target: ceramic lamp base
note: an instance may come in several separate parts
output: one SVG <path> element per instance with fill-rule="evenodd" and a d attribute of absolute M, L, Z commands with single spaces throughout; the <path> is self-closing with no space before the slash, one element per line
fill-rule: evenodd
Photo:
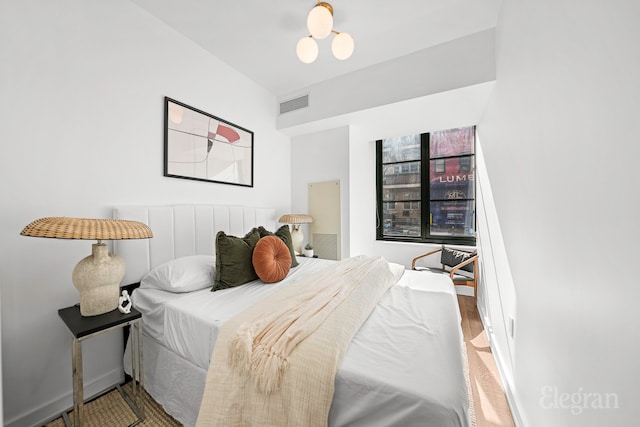
<path fill-rule="evenodd" d="M 120 285 L 125 273 L 125 264 L 123 259 L 115 255 L 108 254 L 107 244 L 97 243 L 92 245 L 92 255 L 84 258 L 74 268 L 72 276 L 73 284 L 80 293 L 80 311 L 82 316 L 96 316 L 116 309 L 119 305 Z"/>
<path fill-rule="evenodd" d="M 294 252 L 298 255 L 302 254 L 302 245 L 304 237 L 299 225 L 291 224 L 291 231 L 292 245 Z"/>

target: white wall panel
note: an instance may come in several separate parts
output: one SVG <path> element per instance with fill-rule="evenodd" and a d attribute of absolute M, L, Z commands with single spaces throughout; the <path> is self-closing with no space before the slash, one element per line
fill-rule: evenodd
<path fill-rule="evenodd" d="M 342 127 L 296 137 L 292 139 L 292 162 L 291 167 L 292 183 L 292 211 L 296 213 L 307 213 L 309 206 L 309 184 L 315 182 L 340 181 L 340 217 L 341 243 L 340 254 L 344 257 L 349 255 L 349 229 L 350 217 L 349 208 L 350 204 L 349 197 L 349 128 Z M 310 229 L 309 225 L 300 225 L 305 237 L 305 244 L 309 241 Z"/>
<path fill-rule="evenodd" d="M 258 225 L 264 225 L 271 230 L 275 221 L 275 212 L 272 208 L 227 206 L 223 205 L 208 206 L 204 205 L 168 205 L 164 206 L 138 206 L 114 207 L 113 217 L 119 219 L 137 218 L 151 228 L 154 237 L 140 241 L 148 244 L 130 248 L 130 240 L 115 241 L 114 245 L 117 253 L 127 261 L 127 271 L 123 284 L 139 282 L 146 273 L 159 265 L 168 261 L 167 257 L 174 253 L 176 258 L 193 255 L 215 255 L 215 236 L 219 230 L 213 224 L 227 224 L 230 218 L 237 218 L 235 225 L 243 224 L 247 231 Z M 168 245 L 166 249 L 160 250 L 161 245 Z M 178 221 L 185 221 L 185 225 L 180 225 Z M 256 220 L 260 218 L 261 222 L 250 222 Z"/>
<path fill-rule="evenodd" d="M 635 265 L 640 229 L 638 220 L 637 161 L 640 157 L 637 124 L 640 113 L 640 57 L 638 53 L 640 2 L 628 0 L 598 1 L 562 1 L 542 0 L 534 2 L 504 2 L 497 30 L 497 83 L 478 130 L 517 300 L 514 348 L 514 385 L 519 399 L 523 425 L 572 427 L 619 426 L 635 425 L 640 417 L 640 407 L 634 404 L 640 397 L 636 383 L 640 353 L 637 326 L 640 288 L 620 266 Z M 606 400 L 608 395 L 616 395 L 617 405 L 612 399 Z"/>
<path fill-rule="evenodd" d="M 215 236 L 217 232 L 215 225 L 214 210 L 212 206 L 196 206 L 194 214 L 195 218 L 195 222 L 198 226 L 195 236 L 195 254 L 208 254 L 215 255 Z"/>
<path fill-rule="evenodd" d="M 308 187 L 309 206 L 308 213 L 313 217 L 314 221 L 309 225 L 310 235 L 307 240 L 314 246 L 314 254 L 322 258 L 336 260 L 341 259 L 341 210 L 340 181 L 329 181 L 325 182 L 320 182 L 310 183 Z"/>
<path fill-rule="evenodd" d="M 175 256 L 176 258 L 188 256 L 195 254 L 196 231 L 195 214 L 195 209 L 191 206 L 178 206 L 173 209 L 173 228 L 176 236 L 182 236 L 182 238 L 175 241 Z"/>
<path fill-rule="evenodd" d="M 151 265 L 158 265 L 173 259 L 175 259 L 175 249 L 176 245 L 173 228 L 175 223 L 173 209 L 166 207 L 153 207 L 149 209 L 149 223 L 154 231 L 154 236 L 149 242 Z"/>
<path fill-rule="evenodd" d="M 71 0 L 60 2 L 29 0 L 2 3 L 0 18 L 0 94 L 0 115 L 3 119 L 0 128 L 0 193 L 5 201 L 0 229 L 0 283 L 2 295 L 2 350 L 5 424 L 11 426 L 37 425 L 72 405 L 70 334 L 57 315 L 57 309 L 77 303 L 79 295 L 71 282 L 71 270 L 80 259 L 90 254 L 91 242 L 19 237 L 22 228 L 35 219 L 47 216 L 110 218 L 113 206 L 210 203 L 241 206 L 248 205 L 271 206 L 287 212 L 290 207 L 290 141 L 275 128 L 276 101 L 275 97 L 128 0 L 98 1 Z M 166 95 L 255 132 L 254 188 L 163 177 L 163 155 L 164 99 Z M 122 336 L 116 332 L 88 340 L 84 349 L 86 397 L 122 379 Z M 152 246 L 154 240 L 121 242 L 118 252 L 126 253 L 130 248 Z M 179 254 L 193 251 L 176 241 L 175 249 Z M 139 276 L 141 272 L 127 271 L 128 277 Z M 169 259 L 169 254 L 158 254 L 159 259 Z"/>

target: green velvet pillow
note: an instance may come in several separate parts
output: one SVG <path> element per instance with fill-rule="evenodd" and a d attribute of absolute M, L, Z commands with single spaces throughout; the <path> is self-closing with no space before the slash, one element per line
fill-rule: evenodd
<path fill-rule="evenodd" d="M 288 225 L 283 225 L 274 233 L 267 230 L 262 226 L 258 226 L 258 230 L 261 238 L 274 235 L 282 240 L 285 244 L 289 250 L 291 257 L 291 268 L 295 267 L 299 265 L 296 258 L 294 249 L 293 248 L 292 239 Z"/>
<path fill-rule="evenodd" d="M 217 232 L 215 244 L 216 250 L 216 267 L 213 291 L 235 287 L 257 279 L 259 279 L 253 267 L 252 260 L 253 251 L 260 238 L 260 234 L 256 228 L 254 228 L 242 238 L 228 235 L 222 231 Z"/>

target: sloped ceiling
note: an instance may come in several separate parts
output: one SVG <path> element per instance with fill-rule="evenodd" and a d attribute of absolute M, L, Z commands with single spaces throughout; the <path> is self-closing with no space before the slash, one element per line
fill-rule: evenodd
<path fill-rule="evenodd" d="M 298 40 L 307 35 L 306 16 L 316 2 L 311 0 L 274 0 L 268 1 L 247 0 L 130 0 L 277 96 L 283 95 L 323 81 L 487 29 L 495 27 L 502 0 L 402 0 L 392 1 L 370 0 L 330 0 L 334 10 L 334 30 L 351 33 L 355 41 L 355 52 L 351 58 L 341 61 L 334 58 L 330 49 L 330 38 L 318 41 L 320 53 L 318 58 L 313 64 L 303 64 L 296 58 L 295 47 Z"/>

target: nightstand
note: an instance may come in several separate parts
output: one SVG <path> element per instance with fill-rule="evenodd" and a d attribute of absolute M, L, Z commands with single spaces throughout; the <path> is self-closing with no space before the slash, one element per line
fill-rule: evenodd
<path fill-rule="evenodd" d="M 83 371 L 82 358 L 82 341 L 103 333 L 116 329 L 131 326 L 132 330 L 131 340 L 132 370 L 132 392 L 130 397 L 118 384 L 116 388 L 138 418 L 134 425 L 144 420 L 144 401 L 143 391 L 144 383 L 143 366 L 141 313 L 132 308 L 130 314 L 123 314 L 117 309 L 101 315 L 85 317 L 81 316 L 79 304 L 69 307 L 58 310 L 59 315 L 73 335 L 72 348 L 73 398 L 74 402 L 73 413 L 75 427 L 81 427 L 84 422 Z M 66 426 L 71 426 L 67 411 L 62 414 Z"/>

